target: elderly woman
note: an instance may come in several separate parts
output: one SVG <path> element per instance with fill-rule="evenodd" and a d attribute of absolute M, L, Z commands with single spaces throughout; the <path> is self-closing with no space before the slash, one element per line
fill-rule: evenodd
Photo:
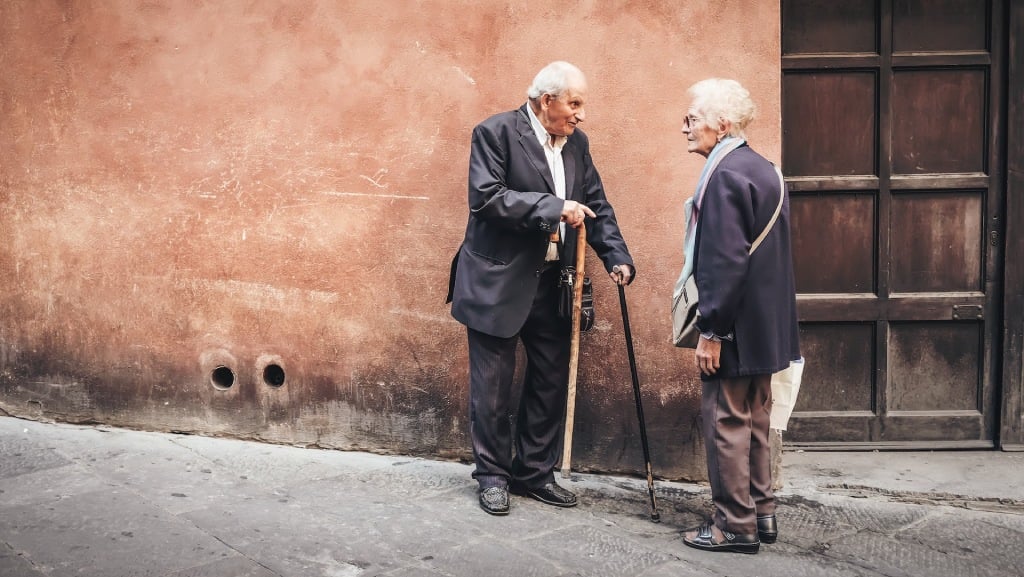
<path fill-rule="evenodd" d="M 714 511 L 710 521 L 683 534 L 685 544 L 700 550 L 757 553 L 761 542 L 773 543 L 777 534 L 768 437 L 771 400 L 771 376 L 800 357 L 790 236 L 789 206 L 781 174 L 771 163 L 747 145 L 744 131 L 756 112 L 747 90 L 734 80 L 711 78 L 694 84 L 688 92 L 692 100 L 683 124 L 688 151 L 707 158 L 693 197 L 687 204 L 686 269 L 692 270 L 699 294 L 697 326 L 701 333 L 694 357 L 702 379 L 701 413 Z"/>

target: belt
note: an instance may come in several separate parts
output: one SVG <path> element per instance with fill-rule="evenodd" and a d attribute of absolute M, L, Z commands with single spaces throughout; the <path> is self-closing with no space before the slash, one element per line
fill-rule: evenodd
<path fill-rule="evenodd" d="M 539 271 L 542 274 L 546 273 L 552 270 L 561 270 L 561 263 L 558 259 L 553 261 L 545 261 L 541 267 Z"/>

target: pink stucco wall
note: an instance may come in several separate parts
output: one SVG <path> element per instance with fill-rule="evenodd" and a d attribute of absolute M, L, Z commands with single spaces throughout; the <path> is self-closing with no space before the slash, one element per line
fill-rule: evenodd
<path fill-rule="evenodd" d="M 585 126 L 593 154 L 638 266 L 639 278 L 627 291 L 655 470 L 660 477 L 700 478 L 704 467 L 696 425 L 699 387 L 686 354 L 668 345 L 670 292 L 680 266 L 681 213 L 703 159 L 687 155 L 680 129 L 689 84 L 709 75 L 735 77 L 750 88 L 762 112 L 749 134 L 753 146 L 774 161 L 780 156 L 778 2 L 581 1 L 560 3 L 502 0 L 383 0 L 264 2 L 8 0 L 0 4 L 0 307 L 0 410 L 21 416 L 264 439 L 270 441 L 460 458 L 467 456 L 465 333 L 444 304 L 449 262 L 465 228 L 469 132 L 485 116 L 520 105 L 534 73 L 552 59 L 570 60 L 588 75 L 590 89 Z M 573 469 L 633 472 L 643 467 L 616 289 L 599 273 L 595 283 L 599 325 L 582 339 Z"/>

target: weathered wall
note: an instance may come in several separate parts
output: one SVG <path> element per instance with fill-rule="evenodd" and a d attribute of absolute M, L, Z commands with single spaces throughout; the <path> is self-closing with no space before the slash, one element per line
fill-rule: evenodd
<path fill-rule="evenodd" d="M 699 478 L 704 474 L 696 423 L 699 388 L 687 355 L 669 345 L 668 300 L 680 263 L 682 201 L 689 195 L 703 159 L 687 155 L 680 129 L 688 84 L 711 75 L 736 77 L 750 88 L 762 112 L 750 133 L 751 144 L 773 160 L 780 155 L 778 2 L 582 1 L 558 4 L 507 0 L 382 0 L 268 2 L 5 0 L 0 12 L 0 409 L 16 415 L 264 439 L 268 441 L 462 458 L 467 456 L 465 333 L 443 303 L 450 261 L 465 227 L 468 148 L 470 128 L 488 115 L 521 105 L 532 75 L 549 60 L 566 59 L 582 67 L 590 83 L 587 125 L 594 156 L 640 271 L 627 291 L 655 470 L 665 477 Z M 595 281 L 599 323 L 582 341 L 573 469 L 638 471 L 642 460 L 616 290 L 603 275 Z"/>

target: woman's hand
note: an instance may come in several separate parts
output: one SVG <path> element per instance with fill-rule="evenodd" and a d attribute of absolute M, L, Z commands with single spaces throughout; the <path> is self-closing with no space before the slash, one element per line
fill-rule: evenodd
<path fill-rule="evenodd" d="M 715 374 L 720 366 L 720 362 L 721 342 L 705 338 L 703 336 L 699 338 L 695 354 L 695 363 L 698 369 L 704 374 L 709 376 Z"/>

